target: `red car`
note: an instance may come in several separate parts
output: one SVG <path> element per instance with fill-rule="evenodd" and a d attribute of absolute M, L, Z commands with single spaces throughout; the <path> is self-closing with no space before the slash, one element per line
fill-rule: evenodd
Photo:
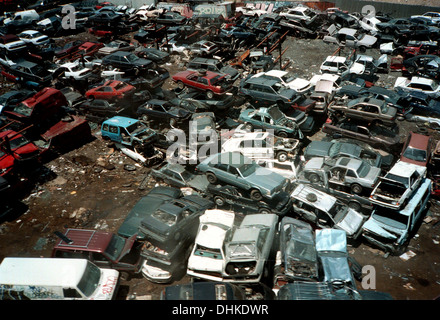
<path fill-rule="evenodd" d="M 71 61 L 75 60 L 81 57 L 81 55 L 84 56 L 95 55 L 93 54 L 97 53 L 100 48 L 104 47 L 104 44 L 99 42 L 86 42 L 84 43 L 78 47 L 78 51 L 72 54 L 69 59 Z"/>
<path fill-rule="evenodd" d="M 431 138 L 425 135 L 412 132 L 410 132 L 401 152 L 400 160 L 406 162 L 416 164 L 422 166 L 427 166 L 430 160 L 431 154 Z"/>
<path fill-rule="evenodd" d="M 19 133 L 12 130 L 6 130 L 0 133 L 0 176 L 5 176 L 9 174 L 13 169 L 17 161 L 23 161 L 28 160 L 37 159 L 40 154 L 42 150 L 40 149 L 33 143 L 27 139 Z"/>
<path fill-rule="evenodd" d="M 85 93 L 86 98 L 91 99 L 98 99 L 111 100 L 122 99 L 128 95 L 133 94 L 135 87 L 126 83 L 122 81 L 116 80 L 107 80 L 103 85 L 93 88 L 89 90 Z"/>
<path fill-rule="evenodd" d="M 226 75 L 217 73 L 210 71 L 202 72 L 187 70 L 176 74 L 172 77 L 173 81 L 177 83 L 179 88 L 183 89 L 185 86 L 201 90 L 206 92 L 208 99 L 212 99 L 215 94 L 220 95 L 224 94 L 232 89 L 232 84 L 226 82 Z"/>

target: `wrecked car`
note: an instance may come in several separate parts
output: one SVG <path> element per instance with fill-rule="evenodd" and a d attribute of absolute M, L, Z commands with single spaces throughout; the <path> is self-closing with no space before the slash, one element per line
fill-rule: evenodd
<path fill-rule="evenodd" d="M 244 217 L 239 227 L 234 230 L 229 238 L 225 240 L 225 267 L 223 271 L 223 277 L 224 281 L 236 283 L 253 283 L 260 282 L 260 280 L 268 275 L 269 267 L 268 263 L 272 250 L 272 245 L 274 241 L 277 223 L 278 223 L 278 216 L 274 214 L 251 214 Z"/>
<path fill-rule="evenodd" d="M 224 241 L 228 233 L 232 232 L 235 221 L 235 215 L 233 211 L 227 211 L 217 209 L 207 210 L 199 218 L 200 223 L 192 252 L 188 260 L 187 271 L 188 276 L 214 281 L 222 281 L 222 272 L 225 267 L 226 256 L 225 252 Z"/>
<path fill-rule="evenodd" d="M 318 273 L 319 271 L 315 246 L 315 238 L 313 230 L 310 224 L 290 217 L 284 217 L 279 224 L 279 250 L 276 255 L 279 255 L 279 264 L 275 264 L 274 277 L 274 286 L 279 288 L 289 282 L 298 281 L 317 281 L 319 277 Z"/>
<path fill-rule="evenodd" d="M 159 168 L 151 170 L 151 175 L 158 180 L 163 181 L 168 184 L 175 187 L 181 188 L 185 187 L 189 187 L 201 191 L 206 191 L 209 183 L 204 175 L 200 175 L 194 174 L 185 169 L 185 167 L 179 164 L 168 163 L 163 166 Z"/>
<path fill-rule="evenodd" d="M 413 196 L 409 200 L 400 210 L 392 209 L 388 207 L 380 205 L 375 207 L 370 217 L 365 223 L 363 227 L 363 236 L 366 241 L 395 255 L 400 255 L 405 251 L 410 239 L 413 235 L 420 220 L 426 212 L 426 207 L 431 195 L 432 183 L 430 179 L 423 179 L 420 183 L 418 188 L 414 192 Z"/>
<path fill-rule="evenodd" d="M 364 215 L 346 205 L 333 196 L 306 184 L 298 184 L 291 194 L 293 201 L 293 212 L 305 220 L 320 228 L 333 228 L 343 230 L 347 233 L 347 236 L 353 239 L 357 239 L 363 230 L 361 228 L 366 219 Z"/>
<path fill-rule="evenodd" d="M 342 28 L 334 33 L 335 34 L 330 33 L 330 35 L 324 36 L 323 41 L 326 43 L 333 43 L 342 46 L 353 48 L 359 48 L 360 52 L 365 52 L 366 49 L 374 47 L 377 41 L 377 38 L 373 36 L 365 34 L 356 29 L 348 28 Z"/>
<path fill-rule="evenodd" d="M 203 70 L 210 71 L 218 73 L 223 73 L 228 75 L 227 78 L 231 81 L 236 81 L 241 74 L 236 69 L 230 66 L 225 64 L 221 61 L 217 59 L 210 59 L 206 58 L 196 57 L 189 62 L 187 66 L 187 70 L 193 70 L 198 71 Z"/>
<path fill-rule="evenodd" d="M 282 176 L 262 167 L 258 166 L 255 162 L 239 153 L 227 152 L 210 155 L 196 167 L 197 172 L 205 173 L 209 182 L 213 184 L 221 181 L 236 186 L 241 189 L 247 191 L 252 199 L 259 201 L 265 198 L 272 199 L 278 192 L 285 191 L 290 187 L 290 181 Z"/>
<path fill-rule="evenodd" d="M 60 238 L 55 244 L 52 250 L 51 257 L 56 258 L 83 258 L 88 260 L 101 267 L 114 269 L 120 271 L 123 278 L 128 279 L 130 275 L 139 273 L 144 262 L 140 254 L 142 244 L 136 241 L 136 234 L 129 238 L 125 238 L 112 233 L 99 230 L 68 228 L 64 234 L 57 231 L 55 234 Z"/>
<path fill-rule="evenodd" d="M 403 147 L 400 158 L 400 161 L 411 163 L 422 166 L 426 166 L 429 164 L 431 156 L 432 141 L 432 137 L 426 135 L 420 134 L 410 131 L 406 140 Z"/>
<path fill-rule="evenodd" d="M 184 121 L 189 120 L 191 114 L 188 110 L 178 107 L 174 105 L 170 102 L 163 100 L 156 99 L 152 99 L 139 106 L 136 112 L 139 118 L 140 118 L 144 121 L 149 121 L 147 120 L 154 119 L 164 121 L 169 121 L 170 126 L 173 127 Z"/>
<path fill-rule="evenodd" d="M 397 210 L 405 206 L 411 197 L 412 194 L 416 192 L 422 181 L 426 177 L 427 171 L 426 167 L 402 161 L 398 161 L 388 172 L 385 176 L 381 178 L 371 193 L 370 197 L 370 201 L 375 204 Z"/>
<path fill-rule="evenodd" d="M 315 157 L 307 161 L 303 168 L 303 170 L 306 179 L 313 183 L 316 183 L 323 179 L 322 176 L 324 174 L 328 175 L 330 182 L 339 184 L 342 186 L 350 187 L 351 192 L 355 194 L 361 194 L 364 189 L 370 190 L 374 188 L 379 179 L 381 169 L 377 167 L 372 167 L 364 160 L 345 157 L 340 157 L 335 163 L 327 164 L 324 159 Z"/>

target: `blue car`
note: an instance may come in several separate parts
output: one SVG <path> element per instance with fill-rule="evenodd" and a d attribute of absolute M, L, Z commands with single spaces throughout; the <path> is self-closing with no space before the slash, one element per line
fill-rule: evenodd
<path fill-rule="evenodd" d="M 103 139 L 107 139 L 120 144 L 127 146 L 132 147 L 136 145 L 145 145 L 155 140 L 158 134 L 153 130 L 149 128 L 140 120 L 127 117 L 119 116 L 115 116 L 103 122 L 101 126 L 101 132 Z"/>

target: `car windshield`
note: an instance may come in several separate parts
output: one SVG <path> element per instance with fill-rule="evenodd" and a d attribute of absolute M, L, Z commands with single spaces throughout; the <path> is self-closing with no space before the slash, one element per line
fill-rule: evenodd
<path fill-rule="evenodd" d="M 108 44 L 106 45 L 109 47 L 113 48 L 117 48 L 119 47 L 119 43 L 114 41 L 113 41 Z"/>
<path fill-rule="evenodd" d="M 218 260 L 222 260 L 223 258 L 221 251 L 217 248 L 210 248 L 197 244 L 196 248 L 194 252 L 194 255 Z"/>
<path fill-rule="evenodd" d="M 33 109 L 28 107 L 28 106 L 22 103 L 20 103 L 15 107 L 13 111 L 16 113 L 20 114 L 24 116 L 29 117 L 31 114 Z"/>
<path fill-rule="evenodd" d="M 340 148 L 341 150 L 342 144 L 340 143 L 333 143 L 329 150 L 329 156 L 332 157 L 333 157 L 339 154 L 340 152 Z"/>
<path fill-rule="evenodd" d="M 32 74 L 38 75 L 40 76 L 46 73 L 44 68 L 38 65 L 37 65 L 33 66 L 33 67 L 28 70 L 30 70 Z"/>
<path fill-rule="evenodd" d="M 363 161 L 357 170 L 357 172 L 358 176 L 362 178 L 366 177 L 369 172 L 371 168 L 370 165 Z"/>
<path fill-rule="evenodd" d="M 10 148 L 13 150 L 21 147 L 29 143 L 29 139 L 28 141 L 25 137 L 22 136 L 11 140 L 10 141 Z"/>
<path fill-rule="evenodd" d="M 397 211 L 392 209 L 389 209 L 384 207 L 380 207 L 380 210 L 376 209 L 377 210 L 373 213 L 372 218 L 377 221 L 384 224 L 398 229 L 405 230 L 407 226 L 409 221 L 408 220 L 409 217 L 401 214 Z"/>
<path fill-rule="evenodd" d="M 112 260 L 114 261 L 118 259 L 121 253 L 124 248 L 126 241 L 127 240 L 117 235 L 113 235 L 104 253 L 107 256 Z"/>
<path fill-rule="evenodd" d="M 139 59 L 139 57 L 138 57 L 134 54 L 129 54 L 125 56 L 125 57 L 128 62 L 133 62 Z"/>
<path fill-rule="evenodd" d="M 427 153 L 426 150 L 416 149 L 417 148 L 408 147 L 405 151 L 403 155 L 403 156 L 407 158 L 415 161 L 419 161 L 423 162 L 426 161 L 427 157 Z"/>
<path fill-rule="evenodd" d="M 133 124 L 129 126 L 126 128 L 129 133 L 132 134 L 136 132 L 138 132 L 142 130 L 147 129 L 147 128 L 142 122 L 138 121 Z"/>
<path fill-rule="evenodd" d="M 171 226 L 175 224 L 176 222 L 176 216 L 164 211 L 160 209 L 157 209 L 152 215 L 155 219 L 169 226 Z"/>
<path fill-rule="evenodd" d="M 386 102 L 384 102 L 381 106 L 381 112 L 383 113 L 387 113 L 389 109 L 389 108 Z"/>
<path fill-rule="evenodd" d="M 222 76 L 218 75 L 216 76 L 210 80 L 211 84 L 211 85 L 215 85 L 217 83 L 222 79 Z"/>
<path fill-rule="evenodd" d="M 269 114 L 274 121 L 277 121 L 284 118 L 285 117 L 284 115 L 278 108 L 274 107 L 275 108 L 270 108 L 268 111 Z"/>
<path fill-rule="evenodd" d="M 101 276 L 101 270 L 95 265 L 88 261 L 87 266 L 81 279 L 78 284 L 78 289 L 87 297 L 91 296 L 95 291 L 99 284 L 99 283 Z"/>
<path fill-rule="evenodd" d="M 395 181 L 402 184 L 407 188 L 409 188 L 409 179 L 405 177 L 400 176 L 393 174 L 389 173 L 385 175 L 385 178 Z"/>

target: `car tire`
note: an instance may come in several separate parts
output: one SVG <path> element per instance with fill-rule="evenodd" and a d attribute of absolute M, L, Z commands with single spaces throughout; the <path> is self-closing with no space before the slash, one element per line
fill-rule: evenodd
<path fill-rule="evenodd" d="M 143 121 L 148 121 L 149 120 L 149 116 L 147 114 L 143 114 L 141 117 Z"/>
<path fill-rule="evenodd" d="M 277 136 L 281 137 L 282 138 L 287 138 L 288 136 L 287 132 L 283 131 L 279 131 L 281 132 L 278 132 Z"/>
<path fill-rule="evenodd" d="M 283 162 L 287 161 L 288 157 L 288 156 L 287 152 L 281 151 L 282 152 L 278 152 L 277 156 L 277 160 L 281 162 Z"/>
<path fill-rule="evenodd" d="M 252 191 L 251 189 L 250 196 L 252 200 L 260 201 L 264 198 L 263 197 L 260 191 L 255 189 L 253 189 Z"/>
<path fill-rule="evenodd" d="M 171 118 L 170 121 L 170 125 L 171 127 L 175 127 L 177 124 L 177 120 L 175 118 Z"/>
<path fill-rule="evenodd" d="M 178 81 L 177 84 L 178 88 L 182 90 L 186 87 L 185 86 L 183 82 L 182 81 Z"/>
<path fill-rule="evenodd" d="M 353 194 L 358 194 L 362 193 L 363 188 L 358 183 L 357 185 L 356 183 L 351 185 L 350 189 Z"/>
<path fill-rule="evenodd" d="M 129 273 L 125 271 L 124 271 L 120 273 L 121 280 L 126 281 L 130 280 L 130 278 L 131 278 Z"/>
<path fill-rule="evenodd" d="M 366 51 L 366 47 L 365 46 L 361 46 L 360 45 L 359 50 L 361 53 L 365 53 Z"/>
<path fill-rule="evenodd" d="M 309 173 L 308 180 L 312 183 L 316 183 L 320 181 L 320 179 L 319 175 L 315 173 L 311 173 L 310 175 Z"/>
<path fill-rule="evenodd" d="M 223 207 L 226 203 L 225 199 L 223 197 L 219 196 L 215 196 L 214 199 L 215 204 L 219 207 Z"/>
<path fill-rule="evenodd" d="M 211 172 L 207 172 L 209 173 L 206 173 L 206 177 L 209 183 L 214 184 L 218 181 L 218 180 L 215 174 Z"/>
<path fill-rule="evenodd" d="M 259 208 L 258 212 L 261 214 L 271 214 L 271 210 L 270 209 L 265 207 L 260 207 L 262 208 Z"/>
<path fill-rule="evenodd" d="M 246 123 L 245 125 L 245 129 L 251 132 L 252 132 L 254 128 L 252 124 L 250 123 Z"/>
<path fill-rule="evenodd" d="M 209 99 L 213 99 L 214 97 L 214 93 L 211 91 L 209 89 L 206 93 L 207 98 Z"/>
<path fill-rule="evenodd" d="M 348 203 L 348 207 L 358 212 L 360 212 L 362 208 L 361 204 L 359 202 L 355 201 L 352 201 Z"/>

